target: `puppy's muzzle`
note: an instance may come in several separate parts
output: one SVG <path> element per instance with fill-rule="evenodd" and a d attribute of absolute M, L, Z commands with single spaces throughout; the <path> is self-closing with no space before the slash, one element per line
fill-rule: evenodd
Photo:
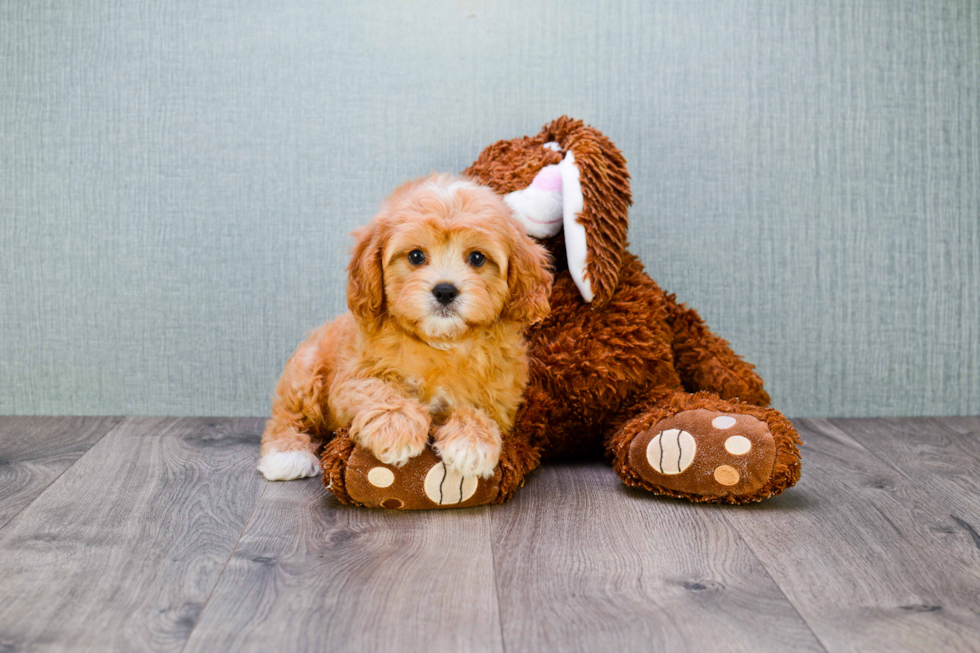
<path fill-rule="evenodd" d="M 432 294 L 442 306 L 447 306 L 455 300 L 459 294 L 459 290 L 454 284 L 448 283 L 440 283 L 432 288 Z"/>

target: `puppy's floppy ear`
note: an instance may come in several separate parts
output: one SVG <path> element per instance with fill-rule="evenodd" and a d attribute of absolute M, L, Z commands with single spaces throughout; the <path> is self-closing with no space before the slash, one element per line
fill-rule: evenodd
<path fill-rule="evenodd" d="M 527 324 L 532 324 L 540 321 L 546 317 L 550 311 L 549 299 L 553 280 L 549 268 L 551 263 L 546 249 L 536 243 L 515 224 L 513 230 L 512 249 L 508 265 L 507 279 L 510 295 L 504 313 L 504 318 Z"/>
<path fill-rule="evenodd" d="M 348 268 L 347 295 L 348 306 L 354 316 L 364 323 L 377 323 L 384 311 L 384 290 L 382 257 L 383 251 L 383 236 L 381 227 L 376 220 L 352 233 L 356 241 Z"/>

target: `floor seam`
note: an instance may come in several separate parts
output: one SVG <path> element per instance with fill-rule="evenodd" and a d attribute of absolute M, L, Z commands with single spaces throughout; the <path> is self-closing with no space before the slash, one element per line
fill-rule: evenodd
<path fill-rule="evenodd" d="M 189 630 L 183 646 L 180 648 L 181 653 L 186 649 L 196 629 L 201 621 L 208 606 L 224 574 L 231 559 L 238 548 L 244 535 L 247 531 L 253 520 L 258 507 L 270 483 L 262 479 L 263 487 L 234 545 L 231 549 L 219 572 L 211 589 L 200 610 L 199 616 L 195 621 L 194 626 Z"/>
<path fill-rule="evenodd" d="M 62 476 L 70 470 L 110 433 L 114 432 L 117 429 L 129 419 L 128 417 L 120 417 L 118 421 L 108 426 L 104 432 L 94 440 L 90 446 L 74 461 L 53 479 L 44 489 L 7 519 L 7 521 L 0 525 L 0 536 L 2 536 L 5 528 L 42 496 L 46 494 L 57 482 Z"/>
<path fill-rule="evenodd" d="M 492 507 L 486 506 L 485 509 L 487 517 L 489 543 L 490 547 L 494 586 L 495 597 L 498 617 L 498 627 L 500 631 L 501 643 L 501 649 L 503 653 L 506 653 L 507 648 L 504 633 L 499 587 L 499 576 L 497 571 L 496 558 L 496 552 L 494 544 L 493 529 L 493 520 L 490 511 Z"/>
<path fill-rule="evenodd" d="M 907 472 L 902 465 L 898 465 L 885 458 L 875 449 L 867 447 L 835 422 L 853 420 L 863 418 L 809 418 L 800 422 L 805 421 L 811 423 L 825 422 L 841 433 L 870 456 L 895 473 L 911 486 L 927 494 L 929 490 L 921 482 Z M 935 419 L 933 418 L 905 418 L 909 419 Z M 954 432 L 949 435 L 959 435 Z M 955 520 L 955 516 L 949 515 Z M 821 430 L 816 428 L 817 432 Z"/>
<path fill-rule="evenodd" d="M 826 645 L 813 629 L 811 625 L 798 609 L 794 602 L 790 598 L 765 564 L 762 559 L 752 546 L 750 542 L 743 537 L 737 525 L 732 523 L 726 514 L 723 519 L 731 527 L 735 534 L 751 553 L 766 575 L 773 583 L 786 602 L 791 608 L 814 638 L 816 642 L 825 653 L 830 653 Z"/>
<path fill-rule="evenodd" d="M 855 421 L 859 419 L 877 419 L 875 418 L 811 418 L 806 420 L 811 424 L 822 422 L 828 423 L 836 430 L 843 434 L 855 444 L 868 454 L 896 473 L 910 483 L 914 485 L 920 490 L 927 491 L 922 485 L 901 466 L 896 464 L 881 456 L 877 450 L 866 447 L 863 443 L 854 437 L 836 423 L 842 421 Z M 933 418 L 925 418 L 912 417 L 903 419 L 935 419 Z M 953 432 L 948 435 L 955 436 L 959 436 L 963 435 Z M 940 423 L 935 424 L 942 428 L 946 428 Z"/>
<path fill-rule="evenodd" d="M 927 496 L 930 492 L 929 488 L 907 471 L 904 464 L 894 463 L 882 456 L 877 448 L 873 449 L 867 447 L 835 422 L 863 419 L 877 419 L 875 418 L 816 418 L 809 420 L 811 423 L 821 421 L 827 422 L 835 429 L 845 435 L 870 456 L 894 472 L 913 488 L 917 489 Z M 980 538 L 970 523 L 963 520 L 952 513 L 948 513 L 951 519 L 970 536 L 976 547 L 980 550 Z M 954 437 L 962 437 L 962 434 L 950 429 L 943 424 L 941 418 L 929 417 L 908 417 L 900 419 L 915 420 L 927 420 L 937 427 L 946 430 L 947 434 Z M 882 517 L 897 533 L 901 534 L 901 530 L 877 507 L 876 508 Z"/>

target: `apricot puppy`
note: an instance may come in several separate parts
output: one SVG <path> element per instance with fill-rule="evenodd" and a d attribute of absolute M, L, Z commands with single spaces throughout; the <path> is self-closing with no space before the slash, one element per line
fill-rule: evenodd
<path fill-rule="evenodd" d="M 278 384 L 271 417 L 263 434 L 259 469 L 268 480 L 287 480 L 320 474 L 316 450 L 320 442 L 345 425 L 354 441 L 386 464 L 400 466 L 421 452 L 431 437 L 433 447 L 447 466 L 467 476 L 491 477 L 499 460 L 502 438 L 510 434 L 528 377 L 523 327 L 546 317 L 551 284 L 546 251 L 526 236 L 502 199 L 491 190 L 466 179 L 442 175 L 407 183 L 394 192 L 371 223 L 354 233 L 357 240 L 348 270 L 347 297 L 350 312 L 318 328 L 292 355 Z"/>

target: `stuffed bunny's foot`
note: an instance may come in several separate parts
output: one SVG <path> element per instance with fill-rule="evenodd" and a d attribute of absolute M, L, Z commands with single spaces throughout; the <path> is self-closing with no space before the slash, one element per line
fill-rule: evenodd
<path fill-rule="evenodd" d="M 728 500 L 734 502 L 747 499 L 765 486 L 773 474 L 776 455 L 775 439 L 764 421 L 750 415 L 698 409 L 679 412 L 658 422 L 638 435 L 629 446 L 628 464 L 636 474 L 650 485 L 674 493 L 710 500 Z"/>
<path fill-rule="evenodd" d="M 429 446 L 402 466 L 384 464 L 365 448 L 357 446 L 348 447 L 344 453 L 346 460 L 340 468 L 334 451 L 329 447 L 324 454 L 325 482 L 339 499 L 345 502 L 370 507 L 393 509 L 428 509 L 469 507 L 491 503 L 499 496 L 501 474 L 499 467 L 489 479 L 464 475 L 455 469 L 447 466 Z"/>

